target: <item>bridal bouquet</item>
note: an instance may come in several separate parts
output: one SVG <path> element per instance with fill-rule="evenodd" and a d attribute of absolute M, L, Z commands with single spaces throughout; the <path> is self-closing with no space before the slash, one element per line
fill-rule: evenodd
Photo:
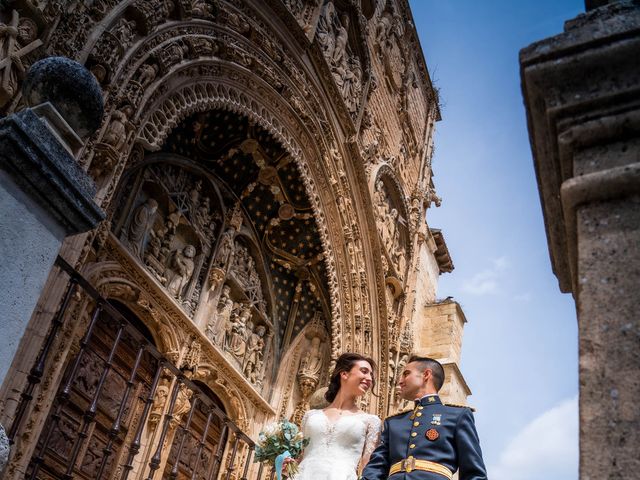
<path fill-rule="evenodd" d="M 285 459 L 290 457 L 295 458 L 299 456 L 308 442 L 308 439 L 304 439 L 302 433 L 297 426 L 298 425 L 283 419 L 268 425 L 259 434 L 255 449 L 255 462 L 265 462 L 271 465 L 275 468 L 278 480 L 281 478 L 283 463 Z M 285 467 L 287 476 L 291 477 L 297 472 L 298 468 L 297 463 L 293 462 L 288 462 Z"/>

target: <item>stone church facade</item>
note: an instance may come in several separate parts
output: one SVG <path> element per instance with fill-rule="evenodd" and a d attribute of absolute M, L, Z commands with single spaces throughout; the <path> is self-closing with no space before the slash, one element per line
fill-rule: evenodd
<path fill-rule="evenodd" d="M 253 441 L 264 424 L 282 416 L 298 420 L 317 399 L 335 358 L 345 350 L 371 355 L 378 363 L 376 394 L 365 397 L 362 407 L 383 417 L 401 407 L 393 389 L 397 374 L 413 351 L 441 359 L 449 377 L 442 393 L 451 402 L 464 402 L 470 393 L 459 367 L 464 314 L 456 302 L 435 300 L 439 274 L 454 270 L 442 232 L 427 225 L 427 208 L 440 204 L 432 179 L 433 132 L 439 113 L 437 92 L 431 83 L 406 0 L 213 0 L 15 0 L 2 12 L 0 38 L 0 108 L 9 116 L 26 108 L 20 89 L 25 70 L 38 59 L 56 55 L 71 58 L 92 71 L 104 95 L 104 114 L 100 128 L 74 151 L 78 163 L 97 185 L 94 200 L 106 216 L 97 228 L 65 239 L 0 390 L 0 419 L 13 443 L 4 478 L 257 478 L 264 475 L 250 459 Z"/>

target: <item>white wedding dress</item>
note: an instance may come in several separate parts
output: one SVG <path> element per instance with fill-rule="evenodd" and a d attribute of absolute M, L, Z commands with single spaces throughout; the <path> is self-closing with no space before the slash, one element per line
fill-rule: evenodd
<path fill-rule="evenodd" d="M 305 438 L 310 440 L 305 450 L 295 480 L 357 480 L 357 468 L 361 458 L 369 456 L 377 445 L 380 433 L 381 423 L 378 417 L 364 412 L 340 416 L 335 422 L 331 422 L 322 410 L 311 410 L 305 414 L 302 423 L 302 430 Z"/>

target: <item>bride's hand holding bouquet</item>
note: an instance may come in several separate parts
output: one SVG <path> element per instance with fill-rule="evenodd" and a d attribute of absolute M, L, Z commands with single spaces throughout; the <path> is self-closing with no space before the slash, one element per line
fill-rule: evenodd
<path fill-rule="evenodd" d="M 297 473 L 298 467 L 297 463 L 294 459 L 300 456 L 304 448 L 307 444 L 309 440 L 303 438 L 303 434 L 295 424 L 284 419 L 267 426 L 259 435 L 255 450 L 255 461 L 268 464 L 275 468 L 276 473 L 278 480 L 280 480 L 283 472 L 290 478 Z"/>

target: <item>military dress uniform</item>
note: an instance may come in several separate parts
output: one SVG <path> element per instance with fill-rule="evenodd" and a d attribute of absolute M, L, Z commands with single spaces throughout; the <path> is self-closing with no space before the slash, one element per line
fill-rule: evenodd
<path fill-rule="evenodd" d="M 390 417 L 385 420 L 380 444 L 372 454 L 369 462 L 362 473 L 362 480 L 437 480 L 452 479 L 454 472 L 459 470 L 459 480 L 486 480 L 487 477 L 471 408 L 442 404 L 438 395 L 428 395 L 416 401 L 415 408 Z"/>

